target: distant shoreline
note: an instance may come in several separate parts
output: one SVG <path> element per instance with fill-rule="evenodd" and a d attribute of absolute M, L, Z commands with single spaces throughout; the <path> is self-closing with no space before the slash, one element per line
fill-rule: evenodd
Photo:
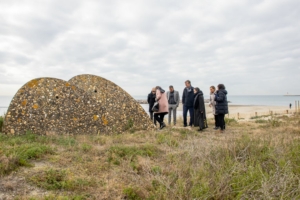
<path fill-rule="evenodd" d="M 137 99 L 135 100 L 140 104 L 148 104 L 147 100 Z M 205 104 L 206 103 L 209 103 L 209 99 L 204 99 Z M 228 103 L 231 103 L 229 100 Z M 182 101 L 179 102 L 182 103 Z"/>

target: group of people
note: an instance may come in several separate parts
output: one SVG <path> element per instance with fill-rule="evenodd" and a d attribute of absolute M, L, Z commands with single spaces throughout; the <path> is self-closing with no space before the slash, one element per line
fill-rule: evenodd
<path fill-rule="evenodd" d="M 153 88 L 147 99 L 149 106 L 149 111 L 151 120 L 153 121 L 156 126 L 158 121 L 161 130 L 162 129 L 167 126 L 164 122 L 164 116 L 169 113 L 168 124 L 171 125 L 172 112 L 173 114 L 173 122 L 176 126 L 176 120 L 177 108 L 179 107 L 180 99 L 179 92 L 174 90 L 172 84 L 167 92 L 159 86 Z M 187 80 L 185 83 L 185 87 L 183 91 L 182 97 L 183 111 L 183 123 L 184 127 L 191 126 L 199 127 L 199 132 L 208 127 L 207 124 L 204 96 L 202 91 L 197 87 L 194 88 L 191 84 L 191 81 Z M 223 84 L 218 84 L 217 89 L 213 86 L 210 87 L 210 93 L 209 106 L 212 107 L 212 112 L 214 116 L 215 121 L 215 125 L 214 129 L 223 132 L 225 129 L 225 114 L 228 114 L 227 92 Z M 158 102 L 158 111 L 153 109 L 155 102 Z M 190 116 L 189 125 L 187 122 L 187 115 L 188 111 Z"/>

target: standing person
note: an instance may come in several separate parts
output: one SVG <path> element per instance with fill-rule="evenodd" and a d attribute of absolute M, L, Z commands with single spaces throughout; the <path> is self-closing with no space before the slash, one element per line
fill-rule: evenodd
<path fill-rule="evenodd" d="M 289 106 L 290 108 L 290 110 L 292 106 L 291 102 Z"/>
<path fill-rule="evenodd" d="M 148 96 L 147 101 L 149 105 L 149 109 L 150 117 L 152 121 L 152 123 L 153 121 L 156 127 L 156 121 L 153 117 L 153 113 L 152 109 L 154 105 L 156 96 L 156 88 L 152 88 L 151 93 L 148 94 Z"/>
<path fill-rule="evenodd" d="M 195 96 L 194 101 L 194 127 L 199 126 L 199 131 L 201 131 L 206 128 L 208 127 L 207 124 L 205 108 L 205 105 L 203 93 L 197 86 L 195 89 L 194 87 L 194 92 Z"/>
<path fill-rule="evenodd" d="M 190 119 L 189 126 L 192 126 L 194 122 L 194 111 L 193 107 L 194 101 L 194 89 L 191 85 L 191 84 L 190 80 L 185 81 L 186 88 L 183 90 L 182 101 L 183 107 L 183 111 L 184 127 L 188 126 L 187 125 L 187 113 L 189 110 Z"/>
<path fill-rule="evenodd" d="M 212 86 L 210 88 L 210 95 L 209 106 L 212 107 L 212 114 L 214 115 L 215 125 L 214 129 L 216 130 L 219 129 L 218 119 L 218 115 L 216 114 L 216 110 L 215 106 L 216 108 L 215 93 L 215 88 L 216 87 Z"/>
<path fill-rule="evenodd" d="M 225 89 L 225 88 L 224 84 L 220 84 L 217 86 L 217 90 L 215 95 L 216 107 L 216 113 L 218 116 L 218 120 L 220 128 L 220 132 L 223 133 L 225 128 L 225 118 L 224 120 L 225 114 L 228 114 L 228 107 L 227 96 L 227 92 Z"/>
<path fill-rule="evenodd" d="M 164 117 L 167 113 L 168 115 L 168 102 L 166 94 L 164 90 L 159 86 L 157 86 L 156 89 L 156 100 L 159 104 L 159 110 L 156 112 L 154 112 L 154 118 L 158 121 L 160 125 L 160 129 L 162 129 L 167 126 L 166 125 L 164 122 Z"/>
<path fill-rule="evenodd" d="M 168 122 L 169 126 L 171 123 L 171 119 L 172 111 L 173 109 L 173 122 L 175 126 L 176 124 L 176 116 L 177 108 L 179 105 L 180 100 L 179 93 L 178 91 L 175 91 L 173 86 L 171 86 L 173 85 L 169 86 L 169 91 L 167 92 L 167 96 L 169 108 L 168 112 L 169 112 Z"/>

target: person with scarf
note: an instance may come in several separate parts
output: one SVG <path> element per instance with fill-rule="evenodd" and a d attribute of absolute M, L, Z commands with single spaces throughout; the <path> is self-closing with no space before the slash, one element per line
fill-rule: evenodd
<path fill-rule="evenodd" d="M 201 131 L 206 128 L 208 127 L 207 124 L 206 114 L 205 107 L 203 92 L 197 87 L 195 88 L 194 89 L 194 95 L 195 93 L 194 103 L 193 108 L 194 106 L 194 125 L 195 127 L 199 126 L 199 131 Z"/>
<path fill-rule="evenodd" d="M 159 108 L 158 111 L 154 112 L 154 116 L 155 120 L 159 122 L 160 126 L 160 129 L 162 129 L 167 126 L 166 125 L 164 122 L 164 117 L 167 113 L 168 115 L 168 102 L 165 90 L 164 90 L 159 86 L 157 86 L 156 89 L 156 100 L 159 104 Z"/>

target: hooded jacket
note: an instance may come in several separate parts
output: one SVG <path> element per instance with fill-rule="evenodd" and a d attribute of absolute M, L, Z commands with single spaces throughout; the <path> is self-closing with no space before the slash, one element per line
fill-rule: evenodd
<path fill-rule="evenodd" d="M 215 105 L 216 113 L 217 114 L 228 114 L 228 108 L 227 95 L 227 91 L 224 89 L 220 89 L 222 90 L 218 90 L 215 95 L 216 107 Z"/>
<path fill-rule="evenodd" d="M 163 89 L 160 88 L 156 90 L 156 101 L 160 102 L 159 103 L 159 110 L 156 112 L 153 113 L 168 113 L 168 102 L 167 98 L 166 93 Z"/>

